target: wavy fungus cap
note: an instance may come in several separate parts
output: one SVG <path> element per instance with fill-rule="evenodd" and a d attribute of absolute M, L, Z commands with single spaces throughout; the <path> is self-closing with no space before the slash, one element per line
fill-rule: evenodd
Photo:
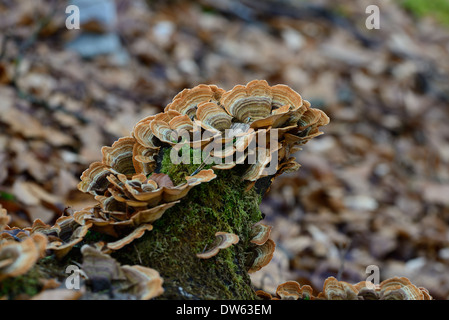
<path fill-rule="evenodd" d="M 357 300 L 358 291 L 356 287 L 353 285 L 343 281 L 338 281 L 335 277 L 330 277 L 325 280 L 323 287 L 323 291 L 317 297 L 327 300 Z"/>
<path fill-rule="evenodd" d="M 220 250 L 225 249 L 239 242 L 239 237 L 236 235 L 232 233 L 221 232 L 217 232 L 215 235 L 216 238 L 214 242 L 208 250 L 204 252 L 196 254 L 197 257 L 201 259 L 208 259 L 216 255 L 217 255 Z"/>

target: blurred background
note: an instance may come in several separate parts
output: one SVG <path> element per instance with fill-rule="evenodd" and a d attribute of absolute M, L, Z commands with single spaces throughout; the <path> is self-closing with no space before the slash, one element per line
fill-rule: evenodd
<path fill-rule="evenodd" d="M 370 0 L 366 1 L 334 0 L 252 0 L 234 1 L 92 0 L 86 1 L 0 0 L 0 203 L 12 217 L 12 226 L 25 227 L 38 218 L 50 224 L 65 211 L 78 210 L 93 203 L 91 197 L 76 190 L 80 174 L 92 162 L 101 159 L 101 146 L 112 144 L 118 137 L 129 135 L 134 124 L 143 117 L 160 112 L 180 90 L 202 83 L 215 84 L 227 90 L 254 79 L 265 79 L 271 84 L 286 83 L 331 117 L 331 123 L 322 129 L 326 134 L 312 140 L 297 155 L 301 170 L 278 178 L 262 202 L 261 209 L 266 215 L 265 222 L 273 226 L 272 238 L 278 244 L 271 264 L 252 276 L 257 288 L 272 292 L 282 281 L 295 280 L 321 291 L 324 279 L 331 275 L 352 283 L 367 279 L 367 266 L 379 267 L 380 280 L 395 276 L 407 276 L 415 285 L 426 287 L 436 299 L 449 299 L 449 0 Z M 368 29 L 366 23 L 372 12 L 366 13 L 368 5 L 378 5 L 380 29 Z M 65 10 L 73 3 L 80 9 L 80 28 L 76 29 L 75 11 Z"/>

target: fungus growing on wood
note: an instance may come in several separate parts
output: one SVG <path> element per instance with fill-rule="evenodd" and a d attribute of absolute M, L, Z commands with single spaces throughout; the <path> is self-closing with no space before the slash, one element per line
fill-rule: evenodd
<path fill-rule="evenodd" d="M 250 242 L 257 245 L 262 245 L 267 241 L 269 237 L 271 232 L 272 226 L 271 226 L 264 224 L 256 224 L 252 229 L 251 238 Z"/>
<path fill-rule="evenodd" d="M 305 285 L 301 286 L 298 282 L 294 281 L 288 281 L 281 284 L 277 287 L 276 292 L 274 297 L 269 293 L 262 290 L 257 290 L 256 295 L 260 298 L 266 300 L 307 300 L 316 299 L 313 295 L 313 290 L 311 286 Z"/>
<path fill-rule="evenodd" d="M 300 286 L 299 282 L 293 281 L 287 281 L 277 287 L 276 294 L 281 300 L 304 300 L 302 299 L 310 300 L 312 296 L 313 290 L 309 285 Z"/>
<path fill-rule="evenodd" d="M 247 263 L 248 269 L 248 273 L 253 273 L 259 270 L 270 262 L 273 256 L 275 248 L 275 244 L 273 240 L 269 239 L 271 231 L 271 226 L 265 224 L 259 223 L 260 224 L 253 225 L 250 232 L 250 236 L 249 257 Z"/>
<path fill-rule="evenodd" d="M 310 139 L 320 134 L 319 127 L 328 124 L 329 118 L 320 110 L 311 108 L 309 103 L 287 85 L 270 86 L 265 80 L 254 80 L 245 85 L 237 85 L 228 92 L 213 85 L 202 85 L 181 91 L 165 109 L 163 113 L 148 116 L 137 123 L 129 136 L 118 139 L 112 146 L 102 148 L 103 161 L 95 162 L 82 174 L 78 189 L 93 194 L 100 204 L 77 214 L 86 226 L 92 223 L 92 230 L 119 238 L 103 247 L 105 251 L 117 249 L 135 239 L 134 235 L 142 235 L 143 230 L 154 229 L 142 226 L 138 233 L 133 231 L 143 225 L 152 225 L 168 210 L 183 202 L 190 190 L 202 183 L 208 183 L 217 177 L 216 172 L 222 170 L 239 170 L 238 175 L 244 180 L 248 181 L 246 190 L 250 189 L 263 177 L 268 176 L 272 179 L 283 172 L 297 170 L 299 166 L 291 155 Z M 256 272 L 271 260 L 275 246 L 273 240 L 268 240 L 270 228 L 261 225 L 251 241 L 249 259 L 246 263 L 250 272 Z M 192 159 L 200 153 L 199 162 L 187 164 L 198 169 L 176 177 L 163 170 L 165 162 L 170 161 L 172 169 L 177 167 L 176 156 L 183 158 L 179 166 Z M 204 259 L 216 254 L 220 248 L 211 247 L 207 252 L 196 254 Z M 267 181 L 261 189 L 266 190 L 271 182 Z"/>
<path fill-rule="evenodd" d="M 220 250 L 225 249 L 233 245 L 234 244 L 238 243 L 239 239 L 240 238 L 236 235 L 232 233 L 221 232 L 217 232 L 214 237 L 216 237 L 214 242 L 207 251 L 200 253 L 196 254 L 197 257 L 201 259 L 208 259 L 216 255 Z"/>
<path fill-rule="evenodd" d="M 87 233 L 92 224 L 84 224 L 80 225 L 74 218 L 73 216 L 64 216 L 57 219 L 54 226 L 50 229 L 54 229 L 58 230 L 57 236 L 60 240 L 54 240 L 48 244 L 47 249 L 54 251 L 57 258 L 60 259 L 66 255 L 75 245 L 82 241 L 84 237 Z"/>
<path fill-rule="evenodd" d="M 163 286 L 163 280 L 157 271 L 153 269 L 144 267 L 139 265 L 129 266 L 126 265 L 121 267 L 121 269 L 124 273 L 128 281 L 131 285 L 128 291 L 135 296 L 138 300 L 148 300 L 156 297 L 160 295 L 164 292 Z"/>
<path fill-rule="evenodd" d="M 252 259 L 249 261 L 253 261 L 252 262 L 248 270 L 248 273 L 253 273 L 260 270 L 260 269 L 268 264 L 271 260 L 273 256 L 275 249 L 276 246 L 274 241 L 270 239 L 268 239 L 264 244 L 254 247 L 251 251 L 253 255 Z"/>
<path fill-rule="evenodd" d="M 330 120 L 322 110 L 310 108 L 310 104 L 292 89 L 284 85 L 269 86 L 265 80 L 253 80 L 245 86 L 237 85 L 229 92 L 212 85 L 200 85 L 192 89 L 187 89 L 178 94 L 162 113 L 144 118 L 136 124 L 130 137 L 121 138 L 110 147 L 102 148 L 103 158 L 102 162 L 95 162 L 82 174 L 79 190 L 97 195 L 104 195 L 110 186 L 111 176 L 121 174 L 120 183 L 126 185 L 124 175 L 128 179 L 137 174 L 148 174 L 155 168 L 157 155 L 163 145 L 175 146 L 181 142 L 180 130 L 186 131 L 189 144 L 203 150 L 210 143 L 219 142 L 225 151 L 222 155 L 233 156 L 238 151 L 245 155 L 237 161 L 216 164 L 215 169 L 229 169 L 246 158 L 249 152 L 247 149 L 256 133 L 264 133 L 268 138 L 276 131 L 277 138 L 274 145 L 263 145 L 269 152 L 260 152 L 262 157 L 253 163 L 243 176 L 246 180 L 255 181 L 266 175 L 264 170 L 273 160 L 277 163 L 273 174 L 295 169 L 299 167 L 290 156 L 292 151 L 312 138 L 320 134 L 319 127 L 327 124 Z M 122 194 L 113 193 L 117 201 L 123 201 Z M 273 151 L 278 152 L 276 158 L 270 158 Z M 209 138 L 204 138 L 205 131 L 210 132 Z M 210 137 L 220 138 L 213 141 Z M 138 203 L 130 202 L 131 206 Z"/>

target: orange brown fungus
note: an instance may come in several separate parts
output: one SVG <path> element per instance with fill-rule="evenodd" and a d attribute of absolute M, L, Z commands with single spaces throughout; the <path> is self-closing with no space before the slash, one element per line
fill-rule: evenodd
<path fill-rule="evenodd" d="M 10 220 L 6 210 L 0 206 L 0 281 L 8 278 L 22 275 L 29 271 L 34 266 L 37 261 L 45 256 L 48 239 L 44 234 L 37 233 L 32 235 L 29 230 L 20 229 L 16 227 L 12 228 L 7 225 Z"/>
<path fill-rule="evenodd" d="M 340 299 L 363 300 L 433 300 L 426 288 L 419 288 L 412 284 L 409 279 L 402 277 L 394 277 L 383 281 L 379 284 L 375 285 L 370 282 L 362 281 L 354 285 L 349 284 L 343 281 L 337 281 L 335 278 L 331 277 L 326 280 L 323 288 L 323 292 L 318 295 L 318 298 L 330 300 Z"/>
<path fill-rule="evenodd" d="M 259 246 L 253 247 L 252 252 L 253 256 L 252 263 L 248 270 L 248 273 L 253 273 L 260 270 L 260 269 L 268 264 L 271 260 L 273 256 L 275 249 L 276 246 L 273 240 L 269 239 L 265 242 L 265 243 Z"/>
<path fill-rule="evenodd" d="M 276 291 L 276 295 L 282 300 L 287 300 L 310 299 L 312 295 L 313 290 L 311 286 L 305 285 L 301 287 L 299 283 L 295 281 L 288 281 L 284 283 L 280 285 L 279 285 Z"/>
<path fill-rule="evenodd" d="M 419 288 L 412 284 L 409 279 L 402 277 L 395 277 L 383 281 L 378 285 L 376 286 L 368 284 L 364 281 L 357 284 L 360 288 L 359 289 L 359 296 L 363 297 L 366 300 L 433 300 L 429 293 L 427 289 L 420 287 Z"/>

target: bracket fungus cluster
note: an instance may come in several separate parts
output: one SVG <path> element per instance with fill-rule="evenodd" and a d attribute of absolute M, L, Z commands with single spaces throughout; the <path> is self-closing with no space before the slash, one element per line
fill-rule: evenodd
<path fill-rule="evenodd" d="M 298 169 L 299 166 L 290 155 L 310 139 L 320 134 L 319 127 L 327 124 L 330 120 L 323 111 L 309 107 L 310 103 L 289 87 L 285 85 L 269 86 L 266 81 L 254 80 L 245 85 L 237 85 L 231 91 L 226 91 L 214 85 L 200 85 L 194 88 L 184 90 L 174 97 L 173 101 L 167 105 L 163 113 L 146 117 L 135 125 L 129 137 L 120 138 L 110 147 L 102 147 L 102 161 L 92 163 L 82 175 L 78 187 L 81 191 L 91 193 L 99 203 L 99 206 L 85 210 L 83 215 L 84 225 L 91 223 L 94 230 L 116 237 L 120 237 L 127 234 L 134 228 L 147 224 L 152 224 L 163 215 L 165 211 L 182 201 L 193 187 L 210 181 L 216 178 L 215 170 L 230 170 L 240 163 L 244 168 L 241 177 L 248 182 L 249 189 L 259 179 L 266 176 L 275 177 L 283 172 Z M 184 150 L 183 162 L 192 161 L 191 154 L 199 155 L 198 169 L 191 175 L 181 177 L 180 181 L 173 181 L 170 176 L 160 172 L 160 161 L 169 147 L 171 160 Z M 207 164 L 210 169 L 202 169 Z"/>
<path fill-rule="evenodd" d="M 394 277 L 383 281 L 377 285 L 367 281 L 362 281 L 355 284 L 351 284 L 344 281 L 339 281 L 334 277 L 329 277 L 324 282 L 322 291 L 314 297 L 312 287 L 305 285 L 301 286 L 297 281 L 288 281 L 278 286 L 274 297 L 265 291 L 259 290 L 255 293 L 262 299 L 271 300 L 433 300 L 427 289 L 413 285 L 410 280 L 404 277 Z"/>

